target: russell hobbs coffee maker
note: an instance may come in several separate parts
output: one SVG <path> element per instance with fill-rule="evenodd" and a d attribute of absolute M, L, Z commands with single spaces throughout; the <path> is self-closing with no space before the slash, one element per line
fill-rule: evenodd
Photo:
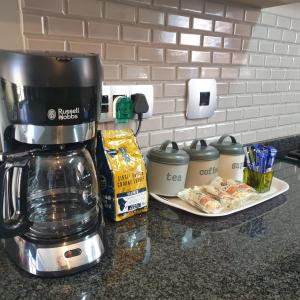
<path fill-rule="evenodd" d="M 42 276 L 60 276 L 82 270 L 98 263 L 104 251 L 102 233 L 103 225 L 102 210 L 99 202 L 98 185 L 95 168 L 95 148 L 97 109 L 101 95 L 101 67 L 98 56 L 94 54 L 85 55 L 68 53 L 34 52 L 18 52 L 0 50 L 0 222 L 0 237 L 9 256 L 19 267 L 32 274 Z"/>

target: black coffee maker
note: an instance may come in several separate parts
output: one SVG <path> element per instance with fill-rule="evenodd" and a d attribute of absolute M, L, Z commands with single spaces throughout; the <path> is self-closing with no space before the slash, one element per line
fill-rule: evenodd
<path fill-rule="evenodd" d="M 99 202 L 98 185 L 95 168 L 95 149 L 97 110 L 100 106 L 101 92 L 101 67 L 98 56 L 94 54 L 53 53 L 49 52 L 28 52 L 0 50 L 0 150 L 2 150 L 0 157 L 0 235 L 9 256 L 21 268 L 32 274 L 42 276 L 59 276 L 78 271 L 98 263 L 104 251 L 102 239 L 103 220 L 101 207 Z"/>

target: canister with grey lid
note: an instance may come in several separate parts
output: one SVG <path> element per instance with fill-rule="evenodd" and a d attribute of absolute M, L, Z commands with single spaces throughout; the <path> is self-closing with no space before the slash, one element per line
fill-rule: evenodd
<path fill-rule="evenodd" d="M 199 186 L 209 184 L 213 178 L 215 178 L 218 174 L 219 155 L 219 151 L 215 148 L 207 145 L 206 141 L 203 139 L 196 139 L 191 143 L 190 147 L 185 147 L 184 150 L 188 153 L 190 158 L 187 175 L 185 187 L 187 188 L 195 186 Z"/>
<path fill-rule="evenodd" d="M 147 154 L 148 162 L 148 188 L 150 192 L 165 196 L 176 196 L 178 192 L 182 191 L 184 189 L 189 160 L 189 156 L 184 150 L 180 150 L 176 142 L 167 140 L 159 147 L 155 147 L 149 150 Z M 172 147 L 167 147 L 171 144 Z"/>
<path fill-rule="evenodd" d="M 226 179 L 233 179 L 239 181 L 243 181 L 243 177 L 244 161 L 245 157 L 242 145 L 236 141 L 234 137 L 230 135 L 222 135 L 219 140 L 210 144 L 212 146 L 216 148 L 220 152 L 219 169 L 219 176 L 220 176 Z M 226 138 L 230 138 L 230 141 L 225 141 Z"/>

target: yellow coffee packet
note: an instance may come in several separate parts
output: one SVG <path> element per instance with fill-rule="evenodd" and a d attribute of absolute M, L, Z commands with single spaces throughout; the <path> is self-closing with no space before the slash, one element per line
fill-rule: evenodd
<path fill-rule="evenodd" d="M 135 137 L 129 128 L 124 130 L 103 130 L 98 133 L 97 154 L 97 168 L 100 184 L 100 188 L 103 200 L 104 212 L 114 220 L 119 221 L 148 210 L 148 193 L 146 177 L 146 167 Z"/>

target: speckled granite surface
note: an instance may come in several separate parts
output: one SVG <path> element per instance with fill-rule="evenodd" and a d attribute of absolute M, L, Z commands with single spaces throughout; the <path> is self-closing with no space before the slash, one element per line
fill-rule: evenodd
<path fill-rule="evenodd" d="M 17 269 L 8 259 L 2 248 L 0 248 L 0 299 L 130 299 L 264 299 L 300 299 L 300 167 L 281 162 L 276 165 L 276 176 L 290 183 L 290 190 L 283 195 L 243 212 L 223 218 L 207 219 L 191 215 L 169 207 L 152 200 L 149 213 L 117 224 L 107 223 L 108 246 L 106 255 L 100 264 L 87 271 L 69 277 L 54 279 L 44 279 L 33 277 Z"/>

